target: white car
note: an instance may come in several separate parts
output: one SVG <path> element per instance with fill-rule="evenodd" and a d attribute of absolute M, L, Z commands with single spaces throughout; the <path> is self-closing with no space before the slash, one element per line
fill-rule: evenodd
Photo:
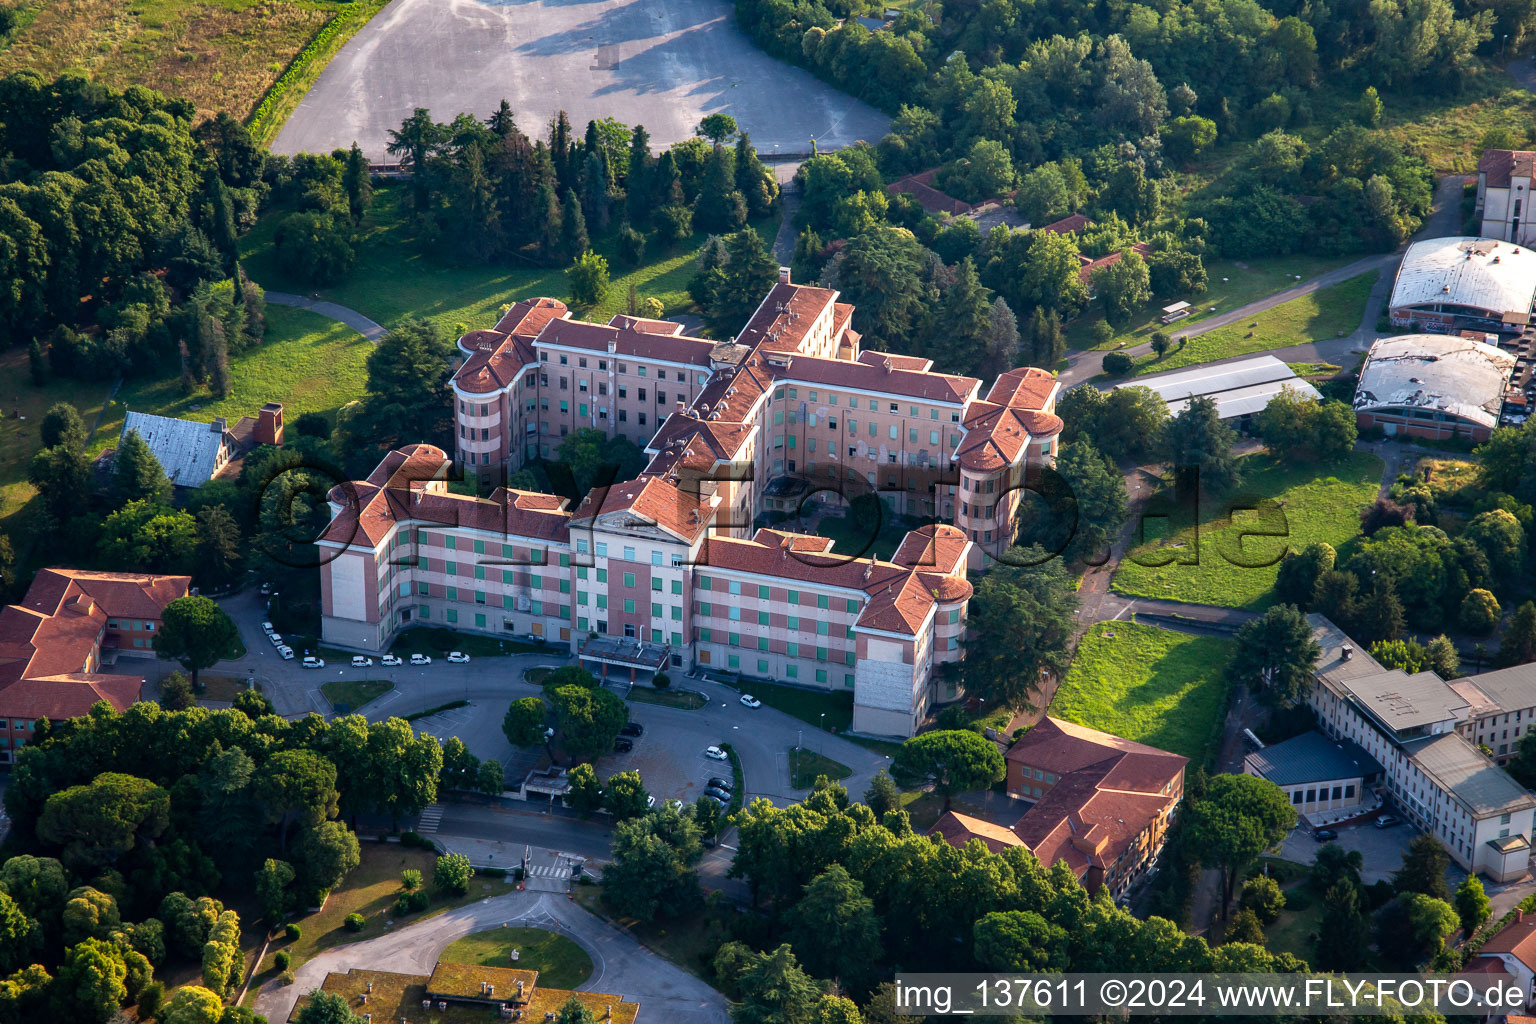
<path fill-rule="evenodd" d="M 284 645 L 277 648 L 278 655 L 284 660 L 293 660 L 295 656 L 294 648 Z"/>
<path fill-rule="evenodd" d="M 762 702 L 750 694 L 743 694 L 740 699 L 740 702 L 743 706 L 754 709 L 762 707 Z"/>
<path fill-rule="evenodd" d="M 306 656 L 303 660 L 302 667 L 308 669 L 317 669 L 324 668 L 325 664 L 323 659 L 313 656 Z"/>
<path fill-rule="evenodd" d="M 365 668 L 373 666 L 373 660 L 369 657 L 358 655 L 360 656 L 353 656 L 351 660 L 351 666 L 358 668 Z"/>
<path fill-rule="evenodd" d="M 704 754 L 707 758 L 719 761 L 728 761 L 728 756 L 720 747 L 711 745 L 705 749 Z"/>
<path fill-rule="evenodd" d="M 276 632 L 272 622 L 261 622 L 261 627 L 264 633 L 269 636 Z"/>
<path fill-rule="evenodd" d="M 283 639 L 281 635 L 275 632 L 267 635 L 269 639 L 275 647 L 283 645 Z"/>
<path fill-rule="evenodd" d="M 428 656 L 418 653 L 411 655 L 409 660 L 411 665 L 416 666 L 423 666 L 432 664 L 432 659 Z"/>
<path fill-rule="evenodd" d="M 384 654 L 381 659 L 381 665 L 387 667 L 397 667 L 404 664 L 402 659 L 391 654 Z"/>
<path fill-rule="evenodd" d="M 466 664 L 470 662 L 470 657 L 458 651 L 452 651 L 447 656 L 448 663 L 462 664 Z"/>
<path fill-rule="evenodd" d="M 649 809 L 654 808 L 656 801 L 655 795 L 647 794 L 647 808 Z"/>
<path fill-rule="evenodd" d="M 265 582 L 260 585 L 259 594 L 262 596 L 272 596 L 276 593 L 271 582 Z"/>

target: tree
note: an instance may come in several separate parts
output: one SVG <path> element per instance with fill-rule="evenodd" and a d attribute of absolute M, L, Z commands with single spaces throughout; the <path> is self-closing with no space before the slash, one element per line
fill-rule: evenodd
<path fill-rule="evenodd" d="M 701 852 L 699 828 L 691 816 L 665 812 L 619 821 L 614 830 L 613 859 L 602 872 L 603 898 L 605 903 L 621 915 L 651 922 L 658 916 L 683 917 L 698 910 L 702 903 L 697 876 L 693 868 Z"/>
<path fill-rule="evenodd" d="M 1536 603 L 1527 600 L 1517 608 L 1503 632 L 1498 657 L 1502 664 L 1519 664 L 1536 660 Z"/>
<path fill-rule="evenodd" d="M 115 899 L 110 895 L 89 886 L 83 886 L 71 892 L 61 915 L 64 941 L 69 946 L 88 938 L 109 939 L 113 931 L 121 927 L 121 916 Z"/>
<path fill-rule="evenodd" d="M 1210 494 L 1221 493 L 1237 485 L 1241 478 L 1241 470 L 1232 451 L 1236 438 L 1234 431 L 1221 421 L 1214 401 L 1206 396 L 1194 396 L 1182 411 L 1168 421 L 1164 437 L 1165 459 L 1173 465 L 1177 484 L 1181 491 L 1192 494 L 1197 487 L 1200 492 Z"/>
<path fill-rule="evenodd" d="M 1325 892 L 1323 903 L 1326 927 L 1320 930 L 1317 937 L 1314 964 L 1318 969 L 1330 971 L 1348 971 L 1357 969 L 1364 965 L 1369 954 L 1370 936 L 1370 923 L 1360 907 L 1360 895 L 1357 883 L 1345 878 L 1333 882 Z"/>
<path fill-rule="evenodd" d="M 385 439 L 407 439 L 412 442 L 442 438 L 448 433 L 450 404 L 446 400 L 446 384 L 454 346 L 435 323 L 407 317 L 397 322 L 367 358 L 368 393 L 363 412 L 367 423 Z"/>
<path fill-rule="evenodd" d="M 1454 895 L 1454 907 L 1461 924 L 1464 940 L 1472 938 L 1478 929 L 1490 917 L 1490 902 L 1477 875 L 1467 875 L 1458 886 Z"/>
<path fill-rule="evenodd" d="M 161 680 L 159 684 L 160 696 L 159 703 L 166 711 L 176 711 L 185 710 L 195 705 L 195 698 L 191 681 L 180 672 L 173 672 Z"/>
<path fill-rule="evenodd" d="M 1032 169 L 1022 177 L 1015 195 L 1015 206 L 1034 228 L 1042 227 L 1066 214 L 1071 206 L 1071 198 L 1064 178 L 1059 168 L 1053 164 L 1045 164 Z"/>
<path fill-rule="evenodd" d="M 383 722 L 373 722 L 368 726 L 367 759 L 373 769 L 369 774 L 369 791 L 376 808 L 389 812 L 394 823 L 404 814 L 416 814 L 435 801 L 437 794 L 437 781 L 442 769 L 443 752 L 438 742 L 429 735 L 416 733 L 409 723 L 399 718 L 391 718 Z"/>
<path fill-rule="evenodd" d="M 1334 569 L 1336 553 L 1332 546 L 1322 542 L 1314 542 L 1299 551 L 1288 549 L 1279 566 L 1274 592 L 1277 602 L 1294 606 L 1304 612 L 1312 606 L 1320 578 Z"/>
<path fill-rule="evenodd" d="M 883 960 L 879 920 L 861 882 L 851 876 L 843 865 L 834 863 L 805 886 L 804 895 L 787 914 L 787 936 L 809 972 L 814 976 L 834 978 L 855 988 L 873 978 Z"/>
<path fill-rule="evenodd" d="M 1445 876 L 1450 864 L 1449 855 L 1437 840 L 1426 834 L 1419 834 L 1410 841 L 1402 856 L 1402 866 L 1393 876 L 1393 887 L 1399 893 L 1420 893 L 1438 900 L 1449 900 L 1450 893 Z"/>
<path fill-rule="evenodd" d="M 877 820 L 882 820 L 887 812 L 900 808 L 900 790 L 886 769 L 882 767 L 873 777 L 869 789 L 865 792 L 864 800 L 874 814 Z"/>
<path fill-rule="evenodd" d="M 986 970 L 1004 972 L 1052 972 L 1066 970 L 1069 964 L 1070 941 L 1067 931 L 1059 925 L 1053 924 L 1035 911 L 993 911 L 975 921 L 973 932 L 973 947 L 976 960 Z"/>
<path fill-rule="evenodd" d="M 479 763 L 473 782 L 473 788 L 483 794 L 493 796 L 501 795 L 506 787 L 505 771 L 500 761 L 493 759 L 488 759 Z"/>
<path fill-rule="evenodd" d="M 229 656 L 238 643 L 238 629 L 228 614 L 212 600 L 202 595 L 188 595 L 174 600 L 165 607 L 160 628 L 154 637 L 154 649 L 158 657 L 177 660 L 190 671 L 194 689 L 197 685 L 199 671 Z"/>
<path fill-rule="evenodd" d="M 1289 461 L 1328 461 L 1342 457 L 1352 448 L 1357 437 L 1353 410 L 1341 402 L 1314 402 L 1288 387 L 1273 397 L 1254 419 L 1255 432 L 1273 453 Z"/>
<path fill-rule="evenodd" d="M 291 749 L 276 753 L 263 765 L 253 781 L 253 794 L 266 808 L 269 820 L 280 824 L 281 847 L 286 853 L 289 830 L 294 819 L 310 827 L 336 815 L 338 807 L 337 776 L 335 765 L 327 759 L 307 749 Z"/>
<path fill-rule="evenodd" d="M 62 444 L 74 450 L 83 450 L 88 438 L 88 432 L 82 419 L 74 406 L 66 402 L 59 402 L 50 407 L 42 420 L 41 429 L 42 448 L 50 448 Z"/>
<path fill-rule="evenodd" d="M 467 856 L 456 852 L 437 856 L 434 866 L 434 884 L 445 893 L 460 895 L 467 893 L 473 873 L 473 869 Z"/>
<path fill-rule="evenodd" d="M 606 782 L 603 794 L 603 804 L 620 821 L 639 816 L 646 812 L 648 805 L 648 796 L 638 772 L 626 771 L 610 776 Z"/>
<path fill-rule="evenodd" d="M 544 702 L 536 697 L 525 697 L 512 702 L 504 718 L 503 731 L 510 743 L 518 747 L 531 747 L 544 743 L 547 708 Z"/>
<path fill-rule="evenodd" d="M 349 210 L 354 224 L 359 224 L 371 204 L 372 190 L 369 165 L 355 140 L 348 153 L 345 163 L 342 182 L 347 196 Z"/>
<path fill-rule="evenodd" d="M 267 858 L 255 876 L 255 892 L 262 906 L 265 920 L 274 925 L 282 920 L 291 905 L 291 895 L 288 889 L 296 877 L 292 865 L 285 861 Z"/>
<path fill-rule="evenodd" d="M 591 764 L 585 762 L 576 765 L 570 769 L 567 776 L 569 787 L 565 797 L 566 803 L 584 814 L 589 814 L 602 806 L 602 787 Z"/>
<path fill-rule="evenodd" d="M 1123 249 L 1119 260 L 1091 271 L 1090 286 L 1103 304 L 1106 320 L 1119 327 L 1127 324 L 1136 311 L 1145 306 L 1151 297 L 1149 273 L 1146 262 L 1135 250 Z"/>
<path fill-rule="evenodd" d="M 1431 640 L 1426 649 L 1428 663 L 1431 669 L 1444 680 L 1454 679 L 1458 674 L 1460 665 L 1458 652 L 1453 642 L 1446 635 L 1442 634 Z"/>
<path fill-rule="evenodd" d="M 704 117 L 694 130 L 695 135 L 706 139 L 716 146 L 722 146 L 738 132 L 738 125 L 734 118 L 730 115 L 722 113 L 714 113 Z"/>
<path fill-rule="evenodd" d="M 966 655 L 957 668 L 968 694 L 985 700 L 993 707 L 1021 708 L 1031 706 L 1031 698 L 1039 689 L 1042 672 L 1061 672 L 1069 662 L 1068 646 L 1076 624 L 1077 597 L 1063 564 L 1039 547 L 1011 549 L 1007 557 L 1026 566 L 1001 565 L 980 579 L 968 609 L 968 630 L 962 642 Z"/>
<path fill-rule="evenodd" d="M 1357 119 L 1362 126 L 1373 128 L 1379 124 L 1383 114 L 1383 105 L 1375 86 L 1367 86 L 1359 99 L 1357 107 Z"/>
<path fill-rule="evenodd" d="M 362 1018 L 352 1012 L 346 998 L 338 994 L 324 992 L 315 988 L 307 996 L 308 1001 L 294 1019 L 296 1024 L 362 1024 Z"/>
<path fill-rule="evenodd" d="M 1076 526 L 1068 545 L 1062 552 L 1067 558 L 1085 560 L 1108 550 L 1129 516 L 1129 500 L 1124 477 L 1111 461 L 1094 447 L 1091 439 L 1085 436 L 1076 441 L 1060 445 L 1054 469 L 1067 487 L 1074 507 Z"/>
<path fill-rule="evenodd" d="M 238 915 L 234 911 L 226 910 L 217 917 L 202 952 L 202 980 L 204 986 L 222 998 L 228 997 L 243 975 L 244 955 L 240 947 L 240 932 Z"/>
<path fill-rule="evenodd" d="M 576 996 L 572 994 L 561 1007 L 554 1024 L 598 1024 L 598 1020 L 594 1012 L 583 1003 Z"/>
<path fill-rule="evenodd" d="M 225 1008 L 221 996 L 199 985 L 188 985 L 179 988 L 165 1005 L 159 1017 L 160 1024 L 218 1024 Z"/>
<path fill-rule="evenodd" d="M 1482 588 L 1474 588 L 1467 593 L 1463 599 L 1458 612 L 1458 620 L 1464 629 L 1471 633 L 1482 635 L 1490 633 L 1500 620 L 1502 613 L 1499 603 L 1491 592 Z"/>
<path fill-rule="evenodd" d="M 790 945 L 785 942 L 772 951 L 754 955 L 743 967 L 736 981 L 743 1000 L 732 1012 L 733 1024 L 795 1024 L 809 1020 L 821 994 L 813 979 L 800 968 Z"/>
<path fill-rule="evenodd" d="M 33 458 L 28 468 L 28 480 L 40 491 L 45 511 L 53 522 L 62 526 L 85 509 L 91 490 L 91 465 L 83 452 L 61 445 L 39 451 Z"/>
<path fill-rule="evenodd" d="M 1004 777 L 1004 762 L 994 743 L 977 733 L 966 730 L 940 730 L 923 734 L 905 741 L 893 760 L 892 770 L 897 776 L 932 782 L 935 791 L 943 798 L 943 810 L 948 810 L 953 796 L 958 793 L 986 788 Z"/>
<path fill-rule="evenodd" d="M 215 505 L 200 509 L 196 516 L 196 559 L 200 576 L 207 584 L 226 585 L 233 580 L 241 560 L 241 539 L 239 525 L 224 507 Z"/>
<path fill-rule="evenodd" d="M 65 1019 L 83 1022 L 105 1022 L 116 1013 L 128 996 L 127 984 L 128 970 L 122 953 L 110 942 L 89 938 L 69 949 L 52 988 L 54 999 L 65 1012 Z"/>
<path fill-rule="evenodd" d="M 9 858 L 0 864 L 0 886 L 26 915 L 35 920 L 56 913 L 68 890 L 68 881 L 62 865 L 53 858 L 18 855 Z"/>
<path fill-rule="evenodd" d="M 917 323 L 931 303 L 931 296 L 920 274 L 925 258 L 923 248 L 909 232 L 891 227 L 876 227 L 848 240 L 840 255 L 827 269 L 830 274 L 835 266 L 836 284 L 842 291 L 846 300 L 856 305 L 853 325 L 864 334 L 866 346 L 879 351 L 908 351 Z"/>
<path fill-rule="evenodd" d="M 1129 373 L 1134 366 L 1132 358 L 1129 353 L 1118 351 L 1111 351 L 1104 355 L 1102 361 L 1102 368 L 1105 373 L 1111 376 L 1123 376 Z"/>
<path fill-rule="evenodd" d="M 1377 947 L 1389 965 L 1397 969 L 1414 970 L 1443 948 L 1446 938 L 1459 926 L 1458 918 L 1452 907 L 1442 900 L 1416 892 L 1407 892 L 1399 895 L 1378 912 L 1376 923 Z"/>
<path fill-rule="evenodd" d="M 8 974 L 26 965 L 42 942 L 42 930 L 40 924 L 28 916 L 10 895 L 0 888 L 0 972 Z M 72 932 L 66 921 L 66 937 Z"/>
<path fill-rule="evenodd" d="M 412 190 L 415 212 L 419 215 L 427 214 L 432 176 L 429 161 L 447 140 L 448 126 L 432 121 L 429 109 L 417 107 L 398 130 L 389 130 L 390 143 L 385 147 L 388 154 L 399 158 L 402 168 L 412 171 Z"/>
<path fill-rule="evenodd" d="M 47 798 L 37 824 L 37 836 L 46 842 L 62 848 L 63 860 L 81 869 L 100 869 L 115 863 L 139 843 L 157 838 L 169 825 L 170 793 L 146 779 L 125 774 L 108 772 L 97 775 L 90 783 L 69 787 Z"/>
<path fill-rule="evenodd" d="M 988 339 L 991 328 L 991 293 L 980 283 L 973 260 L 967 255 L 956 268 L 953 281 L 943 292 L 940 302 L 930 318 L 923 346 L 926 355 L 939 357 L 956 372 L 970 374 L 982 373 L 992 360 Z"/>
<path fill-rule="evenodd" d="M 171 495 L 171 484 L 159 462 L 136 430 L 130 430 L 122 439 L 114 456 L 113 468 L 114 492 L 119 504 L 140 500 L 162 503 L 168 502 Z"/>
<path fill-rule="evenodd" d="M 1172 119 L 1160 132 L 1165 150 L 1176 163 L 1187 165 L 1213 144 L 1216 140 L 1218 132 L 1216 123 L 1208 118 L 1197 116 L 1182 116 Z"/>
<path fill-rule="evenodd" d="M 564 749 L 578 759 L 592 759 L 611 751 L 620 730 L 629 719 L 629 707 L 618 697 L 606 689 L 594 689 L 577 685 L 562 685 L 550 692 Z"/>
<path fill-rule="evenodd" d="M 302 211 L 289 214 L 280 222 L 274 234 L 275 248 L 284 265 L 299 279 L 317 286 L 336 284 L 346 279 L 354 268 L 357 255 L 350 231 L 341 224 L 337 216 L 327 213 Z"/>
<path fill-rule="evenodd" d="M 1239 906 L 1255 914 L 1260 924 L 1267 926 L 1277 920 L 1286 903 L 1285 897 L 1278 884 L 1266 874 L 1249 879 L 1243 886 L 1239 899 Z"/>
<path fill-rule="evenodd" d="M 1262 925 L 1257 915 L 1251 909 L 1241 908 L 1230 920 L 1223 935 L 1222 943 L 1249 943 L 1261 946 L 1266 942 Z"/>
<path fill-rule="evenodd" d="M 1211 780 L 1205 797 L 1189 806 L 1184 830 L 1191 850 L 1197 851 L 1202 864 L 1221 868 L 1223 872 L 1222 911 L 1224 918 L 1230 905 L 1237 878 L 1263 851 L 1280 840 L 1295 823 L 1296 815 L 1285 793 L 1273 784 L 1256 776 L 1222 774 Z"/>
<path fill-rule="evenodd" d="M 259 691 L 252 689 L 245 689 L 234 695 L 233 709 L 244 714 L 253 721 L 267 715 L 275 714 L 275 708 L 270 700 Z"/>
<path fill-rule="evenodd" d="M 1315 666 L 1321 653 L 1305 616 L 1293 605 L 1274 605 L 1258 618 L 1245 624 L 1238 631 L 1236 649 L 1227 667 L 1228 679 L 1255 689 L 1263 700 L 1275 706 L 1290 707 L 1304 701 L 1313 683 Z"/>

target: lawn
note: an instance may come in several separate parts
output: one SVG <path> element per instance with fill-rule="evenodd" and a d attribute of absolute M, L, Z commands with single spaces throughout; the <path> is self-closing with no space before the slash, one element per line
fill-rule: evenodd
<path fill-rule="evenodd" d="M 1069 349 L 1111 349 L 1134 346 L 1147 342 L 1153 332 L 1162 329 L 1172 334 L 1209 318 L 1291 287 L 1350 262 L 1357 257 L 1294 255 L 1250 261 L 1210 260 L 1207 264 L 1208 287 L 1205 293 L 1157 298 L 1135 316 L 1129 325 L 1117 331 L 1108 342 L 1096 346 L 1092 339 L 1092 326 L 1104 319 L 1098 308 L 1072 322 L 1065 333 Z M 1191 316 L 1166 327 L 1160 323 L 1161 308 L 1181 299 L 1190 302 L 1196 309 Z"/>
<path fill-rule="evenodd" d="M 204 691 L 196 695 L 196 700 L 232 703 L 238 694 L 250 688 L 247 678 L 201 672 L 198 680 Z"/>
<path fill-rule="evenodd" d="M 316 954 L 332 946 L 375 938 L 388 932 L 395 925 L 408 925 L 473 901 L 514 891 L 515 883 L 508 880 L 475 875 L 465 896 L 445 897 L 431 883 L 435 856 L 434 852 L 404 847 L 398 843 L 360 842 L 361 863 L 330 896 L 322 910 L 295 919 L 302 932 L 298 941 L 276 940 L 270 945 L 267 958 L 259 965 L 251 989 L 252 995 L 265 979 L 275 974 L 271 955 L 286 949 L 291 957 L 291 969 L 296 969 Z M 394 912 L 402 871 L 412 868 L 421 871 L 433 901 L 426 911 L 397 918 Z M 358 932 L 347 931 L 342 922 L 353 912 L 363 914 L 365 926 Z"/>
<path fill-rule="evenodd" d="M 287 209 L 270 210 L 242 240 L 243 264 L 252 278 L 268 288 L 313 294 L 356 310 L 386 326 L 407 314 L 431 320 L 453 338 L 471 329 L 490 327 L 499 319 L 502 307 L 520 299 L 543 295 L 565 300 L 570 294 L 563 267 L 546 268 L 515 260 L 487 264 L 458 262 L 451 242 L 424 254 L 404 208 L 406 190 L 399 185 L 377 188 L 372 209 L 363 226 L 356 267 L 347 282 L 321 290 L 290 277 L 276 257 L 272 238 Z M 669 316 L 692 307 L 685 288 L 694 271 L 693 258 L 708 236 L 700 233 L 672 252 L 656 252 L 653 239 L 647 249 L 647 262 L 631 270 L 617 260 L 617 230 L 593 238 L 593 248 L 609 259 L 611 284 L 597 306 L 580 314 L 585 319 L 603 322 L 626 308 L 629 285 L 633 284 L 638 298 L 659 298 Z M 774 218 L 753 224 L 766 241 L 771 242 L 778 225 Z"/>
<path fill-rule="evenodd" d="M 835 781 L 846 778 L 852 774 L 851 768 L 811 749 L 792 747 L 788 753 L 792 788 L 801 789 L 811 789 L 818 777 L 825 776 Z"/>
<path fill-rule="evenodd" d="M 394 685 L 389 681 L 372 680 L 336 679 L 323 684 L 320 689 L 322 693 L 339 714 L 344 707 L 350 712 L 356 712 L 360 708 L 392 690 Z"/>
<path fill-rule="evenodd" d="M 852 695 L 850 691 L 821 691 L 756 681 L 743 681 L 740 686 L 742 692 L 751 693 L 766 705 L 795 717 L 815 727 L 846 734 L 852 725 Z M 846 735 L 848 740 L 890 756 L 900 748 L 899 743 Z"/>
<path fill-rule="evenodd" d="M 580 946 L 566 937 L 543 929 L 504 926 L 474 933 L 451 943 L 440 955 L 440 960 L 452 963 L 532 970 L 538 971 L 537 986 L 570 990 L 586 981 L 592 974 L 593 962 Z M 512 961 L 510 955 L 515 948 L 519 954 L 518 961 Z"/>
<path fill-rule="evenodd" d="M 199 120 L 224 109 L 243 120 L 324 25 L 347 9 L 329 0 L 21 0 L 22 18 L 30 21 L 0 54 L 0 78 L 14 70 L 33 69 L 50 78 L 67 69 L 80 69 L 99 82 L 119 89 L 137 83 L 194 103 Z"/>
<path fill-rule="evenodd" d="M 1203 528 L 1196 532 L 1188 505 L 1173 506 L 1156 500 L 1142 519 L 1144 543 L 1121 560 L 1111 584 L 1121 594 L 1258 610 L 1270 604 L 1279 561 L 1287 548 L 1298 550 L 1320 540 L 1341 550 L 1360 533 L 1359 513 L 1376 498 L 1384 466 L 1378 457 L 1356 450 L 1335 464 L 1285 464 L 1263 453 L 1243 457 L 1244 482 L 1236 493 L 1206 498 L 1199 513 Z M 1349 551 L 1338 550 L 1341 562 Z"/>
<path fill-rule="evenodd" d="M 1321 289 L 1253 315 L 1252 319 L 1216 329 L 1188 339 L 1182 347 L 1173 347 L 1160 360 L 1152 352 L 1137 358 L 1131 376 L 1160 373 L 1191 365 L 1242 355 L 1280 349 L 1350 334 L 1359 328 L 1366 304 L 1380 271 L 1373 271 Z"/>
<path fill-rule="evenodd" d="M 1483 72 L 1458 81 L 1458 91 L 1448 94 L 1432 89 L 1415 89 L 1382 94 L 1384 109 L 1382 127 L 1405 147 L 1421 153 L 1437 172 L 1474 172 L 1482 151 L 1481 139 L 1492 129 L 1510 130 L 1517 140 L 1529 138 L 1530 127 L 1536 118 L 1536 95 L 1518 87 L 1502 69 L 1490 66 Z M 1359 98 L 1356 90 L 1340 98 L 1345 105 Z M 1513 56 L 1511 60 L 1525 60 L 1529 57 Z M 1323 110 L 1315 99 L 1314 110 Z"/>
<path fill-rule="evenodd" d="M 616 924 L 647 948 L 701 979 L 712 984 L 711 972 L 704 965 L 711 963 L 718 948 L 734 936 L 732 920 L 738 915 L 735 909 L 723 909 L 712 901 L 708 902 L 704 912 L 677 919 L 645 923 L 632 918 L 615 917 L 602 905 L 600 885 L 577 885 L 574 890 L 575 901 L 587 910 Z"/>
<path fill-rule="evenodd" d="M 388 652 L 407 659 L 414 653 L 423 653 L 436 659 L 444 656 L 449 652 L 458 651 L 473 657 L 492 657 L 523 653 L 549 653 L 564 654 L 563 650 L 531 644 L 511 639 L 501 640 L 483 635 L 464 633 L 441 627 L 416 627 L 401 632 Z"/>
<path fill-rule="evenodd" d="M 1233 640 L 1188 634 L 1132 622 L 1098 622 L 1086 632 L 1049 708 L 1053 716 L 1189 757 L 1192 764 L 1203 764 L 1218 733 L 1227 686 L 1222 672 L 1234 649 Z"/>
<path fill-rule="evenodd" d="M 640 684 L 631 688 L 625 696 L 627 700 L 687 710 L 698 710 L 707 705 L 710 699 L 703 694 L 692 690 L 669 688 L 659 690 L 647 684 Z"/>

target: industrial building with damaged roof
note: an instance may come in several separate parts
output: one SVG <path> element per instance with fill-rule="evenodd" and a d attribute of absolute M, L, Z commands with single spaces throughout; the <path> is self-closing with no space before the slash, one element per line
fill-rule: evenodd
<path fill-rule="evenodd" d="M 1435 439 L 1458 437 L 1479 441 L 1486 440 L 1499 425 L 1507 385 L 1516 365 L 1516 356 L 1495 346 L 1471 338 L 1434 334 L 1410 334 L 1379 339 L 1373 344 L 1361 370 L 1353 404 L 1361 428 L 1379 427 L 1390 436 L 1402 435 Z"/>
<path fill-rule="evenodd" d="M 1529 323 L 1536 292 L 1536 252 L 1516 244 L 1471 236 L 1454 236 L 1418 241 L 1409 246 L 1401 262 L 1389 301 L 1389 319 L 1394 326 L 1443 333 L 1464 329 L 1519 332 Z"/>

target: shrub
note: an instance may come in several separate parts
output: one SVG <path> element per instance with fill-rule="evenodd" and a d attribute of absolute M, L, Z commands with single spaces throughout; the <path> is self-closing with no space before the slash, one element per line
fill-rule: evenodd
<path fill-rule="evenodd" d="M 1132 358 L 1126 353 L 1117 351 L 1106 354 L 1103 360 L 1103 368 L 1104 372 L 1113 376 L 1122 376 L 1131 370 L 1133 363 Z"/>
<path fill-rule="evenodd" d="M 432 841 L 422 836 L 418 833 L 412 830 L 408 830 L 401 835 L 400 839 L 401 845 L 408 848 L 427 849 L 434 849 Z"/>
<path fill-rule="evenodd" d="M 274 954 L 274 966 L 280 972 L 286 972 L 289 968 L 291 964 L 291 955 L 287 950 L 279 951 Z"/>
<path fill-rule="evenodd" d="M 354 912 L 347 915 L 344 921 L 344 926 L 348 931 L 357 932 L 361 931 L 365 926 L 365 918 L 359 913 Z"/>
<path fill-rule="evenodd" d="M 671 685 L 671 681 L 669 675 L 664 672 L 657 672 L 653 678 L 653 686 L 657 689 L 665 689 Z"/>
<path fill-rule="evenodd" d="M 285 986 L 291 986 L 294 982 L 294 976 L 292 971 L 285 971 L 280 975 L 279 980 L 280 985 Z"/>
<path fill-rule="evenodd" d="M 645 245 L 645 237 L 629 225 L 625 224 L 619 230 L 619 260 L 628 266 L 637 266 L 643 261 Z"/>
<path fill-rule="evenodd" d="M 437 857 L 434 869 L 434 883 L 439 889 L 452 894 L 462 895 L 468 891 L 473 870 L 467 855 L 450 853 Z"/>
<path fill-rule="evenodd" d="M 397 917 L 404 916 L 412 912 L 412 908 L 410 898 L 410 894 L 401 894 L 397 899 L 394 905 L 394 912 Z"/>
<path fill-rule="evenodd" d="M 1459 612 L 1459 620 L 1464 629 L 1474 634 L 1488 634 L 1499 621 L 1501 610 L 1498 601 L 1491 592 L 1481 588 L 1477 588 L 1468 592 L 1461 605 Z"/>
<path fill-rule="evenodd" d="M 409 894 L 407 898 L 409 909 L 413 912 L 419 912 L 427 909 L 430 904 L 430 897 L 426 890 L 422 889 Z"/>
<path fill-rule="evenodd" d="M 148 984 L 139 992 L 137 1001 L 138 1015 L 141 1020 L 155 1017 L 164 1001 L 165 989 L 163 982 L 156 980 Z"/>
<path fill-rule="evenodd" d="M 481 876 L 493 878 L 505 878 L 507 874 L 507 869 L 498 867 L 479 868 L 476 873 Z"/>
<path fill-rule="evenodd" d="M 1095 345 L 1101 345 L 1108 342 L 1114 335 L 1114 330 L 1111 325 L 1104 321 L 1099 321 L 1094 324 L 1090 330 L 1090 334 Z"/>
<path fill-rule="evenodd" d="M 421 871 L 416 869 L 407 869 L 402 872 L 401 879 L 401 885 L 402 889 L 409 892 L 421 889 L 423 878 Z"/>
<path fill-rule="evenodd" d="M 290 942 L 298 942 L 302 936 L 302 928 L 296 923 L 290 923 L 285 926 L 284 932 L 285 936 Z"/>

